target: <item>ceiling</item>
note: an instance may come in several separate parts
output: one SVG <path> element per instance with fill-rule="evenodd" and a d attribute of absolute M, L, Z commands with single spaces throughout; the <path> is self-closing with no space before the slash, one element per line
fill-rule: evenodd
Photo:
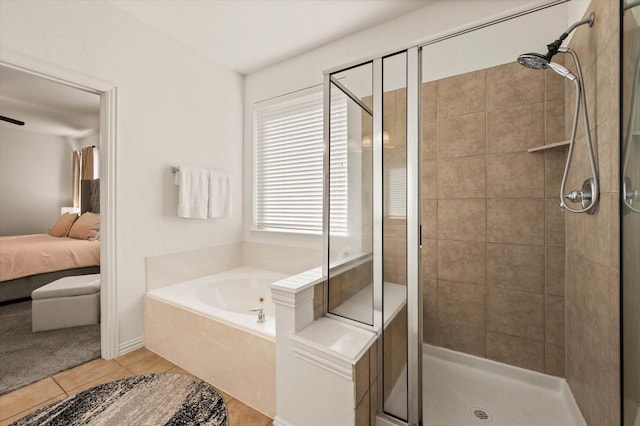
<path fill-rule="evenodd" d="M 109 0 L 110 3 L 159 31 L 199 51 L 206 56 L 242 74 L 247 74 L 425 6 L 436 0 L 135 0 Z M 24 121 L 25 125 L 20 127 L 0 120 L 0 128 L 17 128 L 29 131 L 79 138 L 96 131 L 99 125 L 99 96 L 42 78 L 5 67 L 0 67 L 0 115 Z"/>
<path fill-rule="evenodd" d="M 38 76 L 6 67 L 0 67 L 0 115 L 23 121 L 25 125 L 20 127 L 0 120 L 0 127 L 16 129 L 67 137 L 79 138 L 87 135 L 99 129 L 99 116 L 100 100 L 98 95 L 67 86 Z"/>
<path fill-rule="evenodd" d="M 219 63 L 245 75 L 286 59 L 425 6 L 435 0 L 179 0 L 108 0 L 112 4 L 160 31 L 199 51 Z"/>

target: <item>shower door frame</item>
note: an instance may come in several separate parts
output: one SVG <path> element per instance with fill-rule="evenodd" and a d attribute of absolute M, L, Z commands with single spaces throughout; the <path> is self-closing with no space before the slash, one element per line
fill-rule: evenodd
<path fill-rule="evenodd" d="M 378 389 L 377 425 L 417 426 L 422 424 L 422 317 L 421 252 L 420 193 L 421 159 L 420 144 L 421 56 L 421 46 L 414 46 L 380 56 L 324 71 L 324 112 L 331 110 L 331 75 L 368 63 L 372 64 L 373 133 L 372 137 L 373 179 L 373 284 L 374 300 L 382 300 L 382 313 L 373 312 L 373 326 L 328 313 L 328 297 L 325 297 L 324 311 L 329 317 L 375 331 L 381 338 L 384 325 L 383 272 L 383 75 L 383 59 L 406 52 L 406 221 L 407 339 L 407 422 L 384 413 L 384 397 L 380 383 Z M 324 114 L 324 210 L 324 249 L 323 276 L 329 277 L 329 199 L 328 192 L 330 185 L 329 178 L 330 114 Z M 383 351 L 378 352 L 378 363 L 382 362 Z"/>

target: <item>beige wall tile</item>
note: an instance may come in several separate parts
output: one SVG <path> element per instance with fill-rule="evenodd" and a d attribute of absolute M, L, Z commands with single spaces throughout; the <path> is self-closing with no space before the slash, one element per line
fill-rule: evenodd
<path fill-rule="evenodd" d="M 468 283 L 481 284 L 485 284 L 485 261 L 486 245 L 484 242 L 466 241 L 457 241 L 440 239 L 438 242 L 438 278 L 444 280 Z"/>
<path fill-rule="evenodd" d="M 544 342 L 499 333 L 487 332 L 487 357 L 493 360 L 537 371 L 544 372 Z"/>
<path fill-rule="evenodd" d="M 487 153 L 491 154 L 513 152 L 520 152 L 525 151 L 529 148 L 544 144 L 545 137 L 544 124 L 544 102 L 529 104 L 517 106 L 491 111 L 487 113 Z"/>
<path fill-rule="evenodd" d="M 544 198 L 545 181 L 544 178 L 544 157 L 539 155 L 533 155 L 526 152 L 515 153 L 492 155 L 487 155 L 486 160 L 486 171 L 487 181 L 486 185 L 488 198 Z"/>
<path fill-rule="evenodd" d="M 528 338 L 540 341 L 544 341 L 544 295 L 489 287 L 487 295 L 487 330 L 493 332 Z"/>
<path fill-rule="evenodd" d="M 421 155 L 423 160 L 435 160 L 437 157 L 437 121 L 433 120 L 434 121 L 423 121 L 422 124 Z"/>
<path fill-rule="evenodd" d="M 486 332 L 485 328 L 476 328 L 460 323 L 438 323 L 438 345 L 450 349 L 482 357 L 486 357 Z"/>
<path fill-rule="evenodd" d="M 565 249 L 560 247 L 546 247 L 545 265 L 545 294 L 564 297 L 565 293 Z"/>
<path fill-rule="evenodd" d="M 544 245 L 544 213 L 545 203 L 544 199 L 489 199 L 487 202 L 487 241 L 492 242 L 521 244 Z"/>
<path fill-rule="evenodd" d="M 558 142 L 565 140 L 565 101 L 564 98 L 551 101 L 545 102 L 545 143 L 548 144 Z"/>
<path fill-rule="evenodd" d="M 485 156 L 467 157 L 443 159 L 438 160 L 438 199 L 480 198 L 485 196 L 485 161 Z"/>
<path fill-rule="evenodd" d="M 436 238 L 437 234 L 437 200 L 433 199 L 424 199 L 424 197 L 421 201 L 422 231 L 422 238 Z"/>
<path fill-rule="evenodd" d="M 555 345 L 547 343 L 545 346 L 545 366 L 544 373 L 560 377 L 565 377 L 565 350 L 564 346 Z"/>
<path fill-rule="evenodd" d="M 422 269 L 423 277 L 433 279 L 437 279 L 438 275 L 437 263 L 438 261 L 438 244 L 437 239 L 423 239 L 423 246 L 421 250 L 422 262 Z"/>
<path fill-rule="evenodd" d="M 438 81 L 438 113 L 440 118 L 483 111 L 485 110 L 485 97 L 486 83 L 485 70 L 480 70 L 451 77 Z"/>
<path fill-rule="evenodd" d="M 422 163 L 421 191 L 422 199 L 437 199 L 437 162 L 434 160 L 424 160 Z"/>
<path fill-rule="evenodd" d="M 356 362 L 355 369 L 355 378 L 354 395 L 356 404 L 359 404 L 367 392 L 370 384 L 370 380 L 369 376 L 370 366 L 368 353 L 364 355 Z"/>
<path fill-rule="evenodd" d="M 617 147 L 618 135 L 618 117 L 611 116 L 598 124 L 597 131 L 592 135 L 594 142 L 594 147 L 597 157 L 601 192 L 610 192 L 618 190 L 618 182 L 613 180 L 613 169 L 618 169 L 618 158 L 613 159 L 613 146 Z"/>
<path fill-rule="evenodd" d="M 422 84 L 421 89 L 421 102 L 422 118 L 423 122 L 428 121 L 436 120 L 437 116 L 437 81 Z"/>
<path fill-rule="evenodd" d="M 556 148 L 544 152 L 545 162 L 545 197 L 559 199 L 560 188 L 565 165 L 567 154 L 567 148 Z"/>
<path fill-rule="evenodd" d="M 438 288 L 437 281 L 423 277 L 423 341 L 432 344 L 437 344 L 437 326 L 438 322 L 437 301 L 438 294 L 437 292 Z"/>
<path fill-rule="evenodd" d="M 521 66 L 515 61 L 511 63 L 487 69 L 487 109 L 490 111 L 501 108 L 530 104 L 544 101 L 545 87 L 545 78 L 544 73 Z"/>
<path fill-rule="evenodd" d="M 545 301 L 545 342 L 562 346 L 565 346 L 565 302 L 564 297 L 547 295 Z"/>
<path fill-rule="evenodd" d="M 505 244 L 487 243 L 487 285 L 497 287 L 542 294 L 544 292 L 545 274 L 545 254 L 543 246 Z"/>
<path fill-rule="evenodd" d="M 438 320 L 442 322 L 461 323 L 477 328 L 483 328 L 486 323 L 486 314 L 485 287 L 480 285 L 442 281 L 438 281 L 438 298 L 437 302 L 438 316 Z"/>
<path fill-rule="evenodd" d="M 559 204 L 558 198 L 547 198 L 545 201 L 545 245 L 549 247 L 565 247 L 565 215 L 569 214 L 562 211 Z"/>
<path fill-rule="evenodd" d="M 441 118 L 438 122 L 438 158 L 464 157 L 466 156 L 483 155 L 485 152 L 486 138 L 486 114 L 483 112 Z"/>
<path fill-rule="evenodd" d="M 612 106 L 618 99 L 618 93 L 613 93 L 610 91 L 611 85 L 611 78 L 619 78 L 616 69 L 616 75 L 611 76 L 611 63 L 613 59 L 610 46 L 614 44 L 619 44 L 618 40 L 609 40 L 606 48 L 599 52 L 596 61 L 596 111 L 597 116 L 592 118 L 598 125 L 610 117 L 613 111 Z M 617 57 L 615 62 L 618 62 Z"/>
<path fill-rule="evenodd" d="M 552 70 L 549 69 L 544 71 L 546 88 L 545 95 L 546 101 L 550 101 L 560 99 L 560 98 L 565 99 L 565 79 Z M 562 65 L 564 64 L 564 58 L 558 54 L 557 56 L 553 58 L 553 61 Z"/>
<path fill-rule="evenodd" d="M 585 229 L 586 230 L 584 238 L 585 242 L 585 256 L 593 260 L 606 266 L 610 266 L 611 256 L 611 221 L 618 219 L 611 217 L 611 193 L 604 193 L 600 195 L 600 199 L 597 210 L 593 215 L 584 215 Z"/>
<path fill-rule="evenodd" d="M 483 199 L 475 199 L 455 200 L 439 200 L 438 205 L 438 238 L 442 239 L 472 241 L 486 241 L 486 201 Z"/>

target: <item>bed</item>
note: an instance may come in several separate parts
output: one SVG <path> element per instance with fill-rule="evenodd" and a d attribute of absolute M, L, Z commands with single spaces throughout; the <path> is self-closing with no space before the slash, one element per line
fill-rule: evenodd
<path fill-rule="evenodd" d="M 88 200 L 93 198 L 93 205 L 83 206 L 83 214 L 79 217 L 75 215 L 61 215 L 47 234 L 40 234 L 9 236 L 0 237 L 0 303 L 30 297 L 32 291 L 57 279 L 68 276 L 100 273 L 99 202 L 96 197 L 87 197 Z M 98 188 L 100 184 L 91 182 L 90 186 Z"/>

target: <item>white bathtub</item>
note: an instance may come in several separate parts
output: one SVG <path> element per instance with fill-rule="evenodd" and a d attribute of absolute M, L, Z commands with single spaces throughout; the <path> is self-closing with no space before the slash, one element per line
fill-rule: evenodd
<path fill-rule="evenodd" d="M 270 339 L 275 341 L 275 306 L 271 298 L 270 285 L 274 282 L 287 277 L 287 275 L 248 267 L 240 267 L 216 274 L 187 281 L 150 291 L 147 295 L 170 304 L 195 312 L 227 324 Z M 262 323 L 257 323 L 258 314 L 249 310 L 262 307 L 266 315 L 266 321 Z"/>
<path fill-rule="evenodd" d="M 189 371 L 239 400 L 271 417 L 275 416 L 275 328 L 274 305 L 271 299 L 270 284 L 288 275 L 246 267 L 242 267 L 153 290 L 146 294 L 144 300 L 144 335 L 147 348 Z M 266 314 L 266 322 L 257 324 L 257 313 L 248 310 L 262 306 Z"/>

